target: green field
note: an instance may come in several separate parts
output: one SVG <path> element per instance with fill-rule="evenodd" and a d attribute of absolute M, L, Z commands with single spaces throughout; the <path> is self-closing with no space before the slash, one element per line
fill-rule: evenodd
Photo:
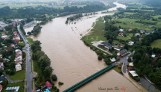
<path fill-rule="evenodd" d="M 104 32 L 105 26 L 104 19 L 103 18 L 99 18 L 96 22 L 96 25 L 95 23 L 94 27 L 89 34 L 83 37 L 82 40 L 87 42 L 87 43 L 91 44 L 91 42 L 96 41 L 101 41 L 99 40 L 106 41 L 106 38 L 104 37 L 105 31 Z"/>
<path fill-rule="evenodd" d="M 159 40 L 155 40 L 155 41 L 151 43 L 151 47 L 156 48 L 160 48 L 161 50 L 161 39 L 157 39 Z"/>
<path fill-rule="evenodd" d="M 24 80 L 25 78 L 25 70 L 21 70 L 21 71 L 16 72 L 14 75 L 10 76 L 11 80 Z"/>
<path fill-rule="evenodd" d="M 119 18 L 114 20 L 120 23 L 116 23 L 115 25 L 119 27 L 120 26 L 125 29 L 135 29 L 136 28 L 142 30 L 140 29 L 148 30 L 152 30 L 151 26 L 148 26 L 141 23 L 139 23 L 135 22 L 139 20 L 140 19 L 136 19 L 124 18 Z M 150 22 L 150 21 L 149 20 L 149 22 Z"/>

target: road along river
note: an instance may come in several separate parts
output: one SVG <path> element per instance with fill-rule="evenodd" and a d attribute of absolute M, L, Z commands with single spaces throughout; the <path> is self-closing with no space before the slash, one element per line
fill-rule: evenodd
<path fill-rule="evenodd" d="M 97 60 L 97 55 L 89 48 L 80 40 L 82 35 L 86 34 L 87 32 L 92 26 L 96 19 L 102 16 L 108 15 L 112 15 L 113 13 L 100 14 L 102 13 L 98 11 L 98 14 L 84 17 L 80 20 L 75 23 L 77 24 L 70 24 L 66 25 L 65 22 L 68 16 L 55 18 L 50 22 L 43 26 L 42 25 L 42 30 L 40 34 L 37 38 L 33 38 L 42 42 L 42 50 L 48 55 L 52 62 L 51 63 L 52 68 L 53 66 L 54 72 L 58 77 L 58 81 L 60 81 L 64 83 L 64 85 L 59 87 L 61 92 L 67 88 L 84 79 L 94 73 L 102 69 L 106 66 L 102 60 L 101 62 Z M 83 87 L 76 91 L 81 92 L 106 92 L 112 88 L 117 88 L 120 90 L 115 90 L 111 92 L 120 92 L 121 88 L 126 90 L 125 92 L 139 92 L 141 91 L 130 82 L 122 76 L 113 70 L 109 72 L 100 77 Z M 118 3 L 115 3 L 116 7 L 109 10 L 110 11 L 116 10 L 116 8 L 126 8 L 126 6 Z M 26 31 L 31 31 L 31 28 L 27 28 Z M 101 90 L 101 87 L 107 89 L 105 90 Z"/>

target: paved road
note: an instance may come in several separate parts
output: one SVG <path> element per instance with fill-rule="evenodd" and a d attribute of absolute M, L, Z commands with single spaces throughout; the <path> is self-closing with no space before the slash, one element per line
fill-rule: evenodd
<path fill-rule="evenodd" d="M 30 51 L 30 46 L 27 39 L 26 38 L 23 34 L 20 29 L 20 25 L 18 25 L 17 28 L 19 33 L 25 44 L 25 47 L 23 49 L 26 54 L 26 92 L 32 92 L 32 81 L 33 77 L 32 76 L 32 72 L 31 59 L 31 51 L 30 53 L 31 49 Z"/>

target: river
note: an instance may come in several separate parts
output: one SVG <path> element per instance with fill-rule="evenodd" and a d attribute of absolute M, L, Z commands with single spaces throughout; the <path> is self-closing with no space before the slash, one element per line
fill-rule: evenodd
<path fill-rule="evenodd" d="M 102 14 L 101 12 L 98 12 L 98 14 L 84 17 L 80 20 L 75 23 L 77 24 L 72 24 L 66 25 L 65 22 L 68 16 L 55 18 L 50 22 L 43 26 L 42 25 L 42 30 L 38 37 L 33 39 L 35 39 L 41 41 L 42 45 L 42 50 L 48 55 L 52 62 L 51 63 L 52 68 L 53 66 L 54 72 L 58 77 L 58 81 L 60 81 L 64 83 L 64 85 L 59 87 L 60 91 L 61 92 L 69 87 L 82 80 L 94 73 L 102 69 L 106 66 L 104 62 L 103 61 L 99 61 L 97 60 L 97 56 L 89 47 L 85 46 L 83 42 L 80 40 L 82 35 L 85 35 L 92 26 L 96 19 L 102 16 L 107 15 L 112 15 L 113 13 Z M 126 92 L 140 92 L 140 90 L 134 86 L 134 85 L 121 75 L 116 72 L 112 69 L 111 71 L 98 78 L 85 86 L 76 91 L 79 92 L 107 92 L 110 88 L 119 87 L 117 88 L 122 88 L 122 90 L 126 89 Z M 113 11 L 117 8 L 123 8 L 126 6 L 118 3 L 114 3 L 116 4 L 116 8 L 109 9 L 109 11 Z M 27 32 L 32 30 L 32 28 L 28 28 L 24 30 Z M 112 90 L 115 92 L 120 92 L 120 90 Z M 106 90 L 99 90 L 102 88 L 106 88 Z"/>

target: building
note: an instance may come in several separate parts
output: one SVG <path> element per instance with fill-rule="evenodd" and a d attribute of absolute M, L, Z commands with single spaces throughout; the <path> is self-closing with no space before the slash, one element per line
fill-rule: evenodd
<path fill-rule="evenodd" d="M 15 66 L 16 71 L 18 71 L 22 70 L 22 65 L 21 67 L 23 57 L 22 59 L 22 51 L 20 49 L 16 49 L 15 52 L 16 53 L 15 60 L 14 60 L 16 65 Z"/>
<path fill-rule="evenodd" d="M 14 33 L 13 31 L 13 36 L 14 34 L 13 40 L 17 43 L 21 40 L 20 37 L 16 31 Z"/>
<path fill-rule="evenodd" d="M 128 51 L 125 49 L 121 50 L 120 51 L 117 55 L 119 55 L 123 57 L 124 56 L 128 54 Z"/>
<path fill-rule="evenodd" d="M 7 35 L 4 33 L 2 33 L 1 38 L 4 39 L 4 40 L 9 38 L 8 35 Z"/>
<path fill-rule="evenodd" d="M 46 87 L 49 89 L 53 88 L 52 87 L 52 84 L 48 81 L 46 81 L 45 86 Z"/>
<path fill-rule="evenodd" d="M 152 54 L 151 57 L 154 58 L 157 56 L 154 54 Z"/>
<path fill-rule="evenodd" d="M 102 43 L 97 46 L 100 47 L 104 47 L 108 49 L 108 50 L 111 49 L 112 49 L 112 45 L 110 43 L 106 42 L 102 42 Z"/>
<path fill-rule="evenodd" d="M 16 72 L 17 71 L 21 71 L 22 69 L 21 63 L 20 65 L 19 63 L 15 65 Z"/>
<path fill-rule="evenodd" d="M 133 77 L 138 77 L 138 73 L 137 75 L 136 71 L 132 70 L 134 71 L 129 71 L 130 75 Z"/>
<path fill-rule="evenodd" d="M 141 34 L 139 33 L 135 33 L 135 37 L 141 36 Z"/>
<path fill-rule="evenodd" d="M 123 29 L 119 29 L 119 32 L 123 32 L 125 30 Z"/>
<path fill-rule="evenodd" d="M 129 46 L 133 46 L 134 44 L 134 42 L 133 41 L 129 41 L 128 44 Z"/>
<path fill-rule="evenodd" d="M 117 61 L 116 60 L 115 58 L 111 58 L 110 60 L 112 63 Z"/>
<path fill-rule="evenodd" d="M 20 87 L 18 86 L 14 86 L 16 87 L 8 87 L 6 88 L 6 92 L 18 92 Z"/>

